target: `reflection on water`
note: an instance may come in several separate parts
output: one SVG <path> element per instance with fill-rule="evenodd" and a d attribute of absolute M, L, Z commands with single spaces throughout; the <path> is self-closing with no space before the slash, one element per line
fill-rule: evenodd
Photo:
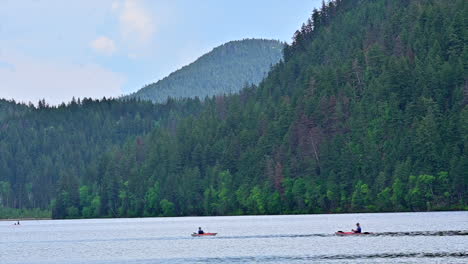
<path fill-rule="evenodd" d="M 402 232 L 384 232 L 378 233 L 374 232 L 363 235 L 359 235 L 359 237 L 374 236 L 468 236 L 468 231 L 455 230 L 453 231 L 424 231 Z M 215 238 L 219 239 L 235 239 L 256 238 L 287 238 L 310 237 L 323 237 L 336 236 L 336 234 L 278 234 L 276 235 L 250 236 L 236 236 L 218 237 Z"/>
<path fill-rule="evenodd" d="M 369 235 L 378 236 L 464 236 L 468 235 L 468 231 L 459 231 L 455 230 L 457 231 L 423 231 L 403 232 L 391 232 L 373 233 Z"/>
<path fill-rule="evenodd" d="M 440 252 L 438 253 L 411 253 L 389 254 L 379 254 L 357 255 L 333 255 L 303 256 L 272 256 L 250 257 L 215 258 L 198 259 L 194 261 L 205 263 L 236 263 L 243 262 L 241 263 L 252 262 L 277 262 L 282 261 L 286 262 L 297 261 L 306 261 L 329 260 L 354 260 L 377 259 L 418 258 L 443 258 L 450 257 L 462 259 L 468 257 L 468 252 L 460 253 L 456 253 Z M 184 262 L 190 262 L 190 259 L 180 259 L 177 261 Z"/>
<path fill-rule="evenodd" d="M 19 227 L 7 222 L 0 222 L 0 263 L 4 264 L 23 263 L 34 264 L 53 263 L 89 264 L 108 263 L 132 263 L 137 264 L 152 263 L 290 263 L 435 263 L 468 263 L 468 212 L 435 212 L 431 213 L 408 213 L 316 215 L 262 216 L 203 217 L 113 219 L 26 221 Z M 336 236 L 335 232 L 352 226 L 359 221 L 365 230 L 373 234 L 354 236 Z M 191 237 L 190 234 L 201 225 L 206 230 L 219 233 L 216 237 Z"/>
<path fill-rule="evenodd" d="M 198 238 L 191 238 L 187 236 L 179 236 L 177 237 L 165 237 L 143 238 L 138 238 L 106 239 L 66 240 L 43 240 L 31 241 L 27 243 L 70 243 L 93 242 L 95 243 L 102 242 L 134 241 L 149 241 L 172 240 L 179 240 L 196 239 Z M 391 232 L 371 233 L 364 235 L 359 235 L 358 237 L 387 236 L 468 236 L 468 231 L 415 231 L 413 232 Z M 261 239 L 292 238 L 321 237 L 327 237 L 336 236 L 336 234 L 275 234 L 273 235 L 262 235 L 240 236 L 224 236 L 200 237 L 199 239 L 256 239 L 254 238 Z M 0 243 L 12 245 L 16 243 L 24 243 L 24 241 L 12 241 L 10 242 L 0 242 Z"/>
<path fill-rule="evenodd" d="M 158 263 L 237 263 L 307 263 L 313 262 L 316 263 L 326 261 L 328 264 L 330 261 L 338 263 L 360 263 L 369 261 L 374 262 L 385 263 L 386 260 L 394 264 L 394 260 L 399 260 L 405 263 L 416 262 L 420 263 L 425 261 L 429 262 L 447 260 L 443 263 L 450 263 L 450 259 L 455 263 L 461 263 L 467 260 L 468 256 L 468 252 L 451 253 L 449 252 L 440 252 L 436 253 L 410 253 L 388 254 L 347 255 L 332 255 L 302 256 L 255 256 L 227 257 L 221 258 L 217 257 L 209 258 L 182 258 L 160 259 L 150 259 L 130 261 L 124 262 L 129 264 L 133 263 L 144 264 L 149 263 L 153 264 Z M 112 263 L 110 260 L 105 263 Z"/>

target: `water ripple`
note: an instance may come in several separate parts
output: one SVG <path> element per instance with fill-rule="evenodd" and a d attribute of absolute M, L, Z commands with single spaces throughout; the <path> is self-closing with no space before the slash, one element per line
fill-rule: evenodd
<path fill-rule="evenodd" d="M 262 235 L 238 236 L 226 236 L 220 235 L 213 237 L 192 237 L 188 236 L 166 237 L 133 238 L 122 238 L 96 239 L 52 240 L 28 241 L 16 241 L 0 242 L 0 244 L 25 243 L 59 243 L 102 242 L 137 241 L 177 240 L 198 239 L 264 239 L 287 238 L 298 238 L 321 237 L 328 237 L 337 236 L 334 234 L 322 234 L 319 233 L 315 234 L 284 234 Z M 370 233 L 365 235 L 351 236 L 352 237 L 364 237 L 387 236 L 397 237 L 402 236 L 468 236 L 468 230 L 452 230 L 450 231 L 422 231 L 400 232 L 392 232 Z"/>
<path fill-rule="evenodd" d="M 250 256 L 228 257 L 196 258 L 179 258 L 159 259 L 131 260 L 124 263 L 129 264 L 136 263 L 140 264 L 173 263 L 252 263 L 260 262 L 265 263 L 271 262 L 273 263 L 294 262 L 298 262 L 307 263 L 315 261 L 331 261 L 354 260 L 360 261 L 369 260 L 385 260 L 408 259 L 412 258 L 419 259 L 434 259 L 443 258 L 444 260 L 451 259 L 456 259 L 465 261 L 468 257 L 468 252 L 412 252 L 408 253 L 390 253 L 368 254 L 359 254 L 321 255 L 286 256 L 275 256 L 271 255 L 267 256 Z"/>
<path fill-rule="evenodd" d="M 449 231 L 422 231 L 400 232 L 389 232 L 371 233 L 363 235 L 359 235 L 360 237 L 377 236 L 468 236 L 468 230 L 451 230 Z M 319 234 L 283 234 L 263 235 L 241 236 L 219 236 L 215 238 L 220 239 L 241 239 L 262 238 L 291 238 L 314 237 L 328 237 L 335 236 L 335 234 L 323 234 L 317 233 Z"/>

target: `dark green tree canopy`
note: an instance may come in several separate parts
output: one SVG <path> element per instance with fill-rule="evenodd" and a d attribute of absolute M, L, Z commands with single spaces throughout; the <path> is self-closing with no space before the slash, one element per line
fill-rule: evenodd
<path fill-rule="evenodd" d="M 284 48 L 284 57 L 258 85 L 249 85 L 236 94 L 209 97 L 202 101 L 195 99 L 173 100 L 154 105 L 148 102 L 109 100 L 85 100 L 58 107 L 49 107 L 43 101 L 37 108 L 0 101 L 1 108 L 10 110 L 0 118 L 0 205 L 4 207 L 51 209 L 54 218 L 258 214 L 398 211 L 417 211 L 455 209 L 467 209 L 468 193 L 468 106 L 466 21 L 467 4 L 465 0 L 377 0 L 371 1 L 338 0 L 324 3 L 294 35 L 293 42 Z"/>
<path fill-rule="evenodd" d="M 130 98 L 138 98 L 144 100 L 149 100 L 160 103 L 165 101 L 169 98 L 192 98 L 196 97 L 203 98 L 210 96 L 236 93 L 246 86 L 253 84 L 257 85 L 267 74 L 273 65 L 280 61 L 284 44 L 278 41 L 273 40 L 255 39 L 246 39 L 238 41 L 232 41 L 215 48 L 192 63 L 172 73 L 163 79 L 155 83 L 147 85 L 135 93 L 128 96 Z"/>

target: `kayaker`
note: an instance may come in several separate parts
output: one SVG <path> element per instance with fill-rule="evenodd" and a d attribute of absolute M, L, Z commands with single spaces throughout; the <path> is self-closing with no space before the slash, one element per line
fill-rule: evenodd
<path fill-rule="evenodd" d="M 361 228 L 359 223 L 356 223 L 356 227 L 358 227 L 356 229 L 352 229 L 352 232 L 357 233 L 361 233 Z"/>
<path fill-rule="evenodd" d="M 199 227 L 198 232 L 198 234 L 204 234 L 204 231 L 200 228 L 202 227 Z"/>

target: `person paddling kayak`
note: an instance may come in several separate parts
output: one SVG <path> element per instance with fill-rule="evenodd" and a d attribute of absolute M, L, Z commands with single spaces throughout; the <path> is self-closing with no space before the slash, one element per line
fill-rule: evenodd
<path fill-rule="evenodd" d="M 199 227 L 198 232 L 198 234 L 204 234 L 204 231 L 200 228 L 202 227 Z"/>
<path fill-rule="evenodd" d="M 370 235 L 375 233 L 367 232 L 362 232 L 362 231 L 361 227 L 359 223 L 356 223 L 356 229 L 352 229 L 351 232 L 347 232 L 339 231 L 335 232 L 335 235 L 343 236 L 352 235 L 359 235 L 357 236 L 364 235 Z"/>
<path fill-rule="evenodd" d="M 362 231 L 359 223 L 356 223 L 356 229 L 352 229 L 352 232 L 357 233 L 361 233 Z"/>

